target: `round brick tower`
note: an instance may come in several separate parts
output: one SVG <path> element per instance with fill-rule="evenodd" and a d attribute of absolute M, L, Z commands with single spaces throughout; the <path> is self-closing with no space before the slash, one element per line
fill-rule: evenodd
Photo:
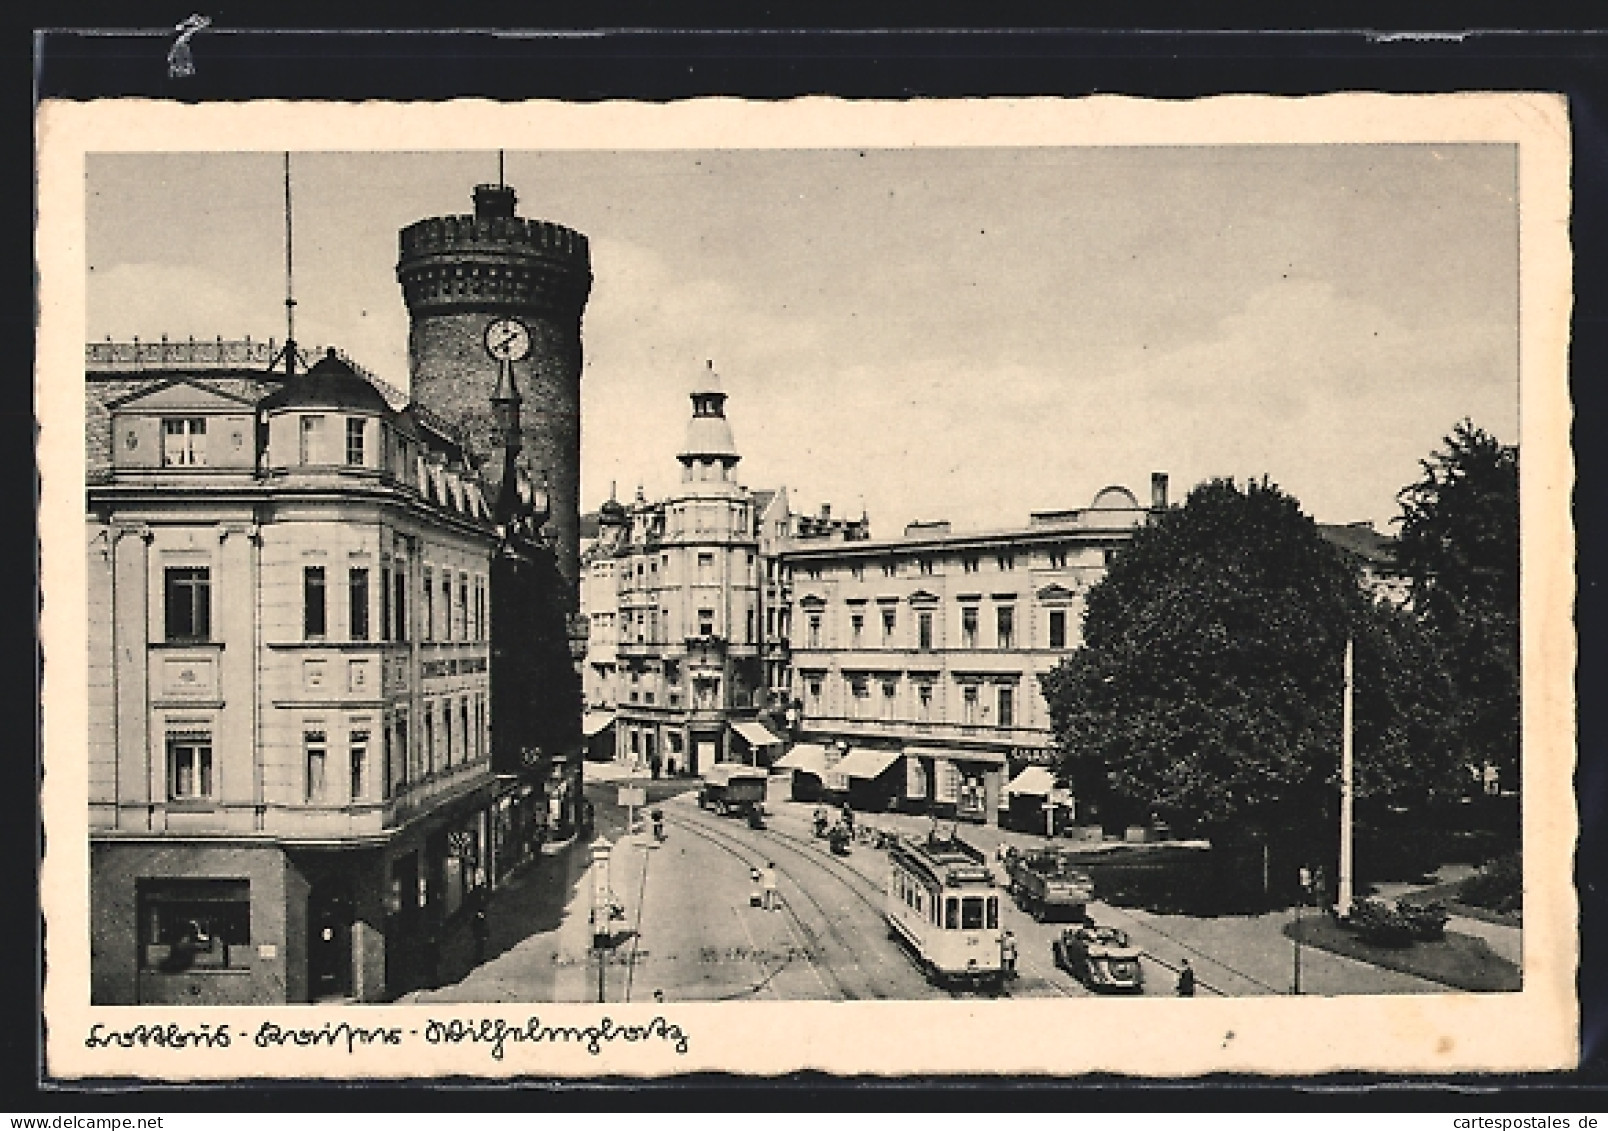
<path fill-rule="evenodd" d="M 512 364 L 522 402 L 523 459 L 535 477 L 548 477 L 558 564 L 572 591 L 578 585 L 581 319 L 592 281 L 587 237 L 563 226 L 515 216 L 515 190 L 505 185 L 479 185 L 473 190 L 474 214 L 423 219 L 401 230 L 397 274 L 410 315 L 409 358 L 412 397 L 419 403 L 463 429 L 491 483 L 493 499 L 503 467 L 491 400 L 500 366 L 487 352 L 484 333 L 495 318 L 516 318 L 530 331 L 530 351 Z"/>

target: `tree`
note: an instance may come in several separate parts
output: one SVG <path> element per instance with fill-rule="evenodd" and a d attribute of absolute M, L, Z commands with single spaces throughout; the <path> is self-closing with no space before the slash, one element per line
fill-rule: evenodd
<path fill-rule="evenodd" d="M 1424 477 L 1399 492 L 1401 508 L 1397 561 L 1412 582 L 1412 607 L 1439 647 L 1456 689 L 1455 733 L 1472 768 L 1496 767 L 1501 783 L 1516 785 L 1519 762 L 1519 507 L 1517 447 L 1503 444 L 1465 419 L 1444 439 L 1444 447 L 1421 462 Z"/>
<path fill-rule="evenodd" d="M 1084 798 L 1100 798 L 1125 819 L 1155 812 L 1177 826 L 1224 840 L 1257 834 L 1317 843 L 1337 811 L 1344 642 L 1356 640 L 1357 796 L 1419 798 L 1444 788 L 1452 774 L 1450 752 L 1440 725 L 1447 689 L 1434 654 L 1411 619 L 1369 601 L 1354 565 L 1328 542 L 1294 499 L 1272 485 L 1215 480 L 1195 488 L 1182 506 L 1162 513 L 1139 531 L 1087 596 L 1083 646 L 1042 680 L 1066 777 Z"/>

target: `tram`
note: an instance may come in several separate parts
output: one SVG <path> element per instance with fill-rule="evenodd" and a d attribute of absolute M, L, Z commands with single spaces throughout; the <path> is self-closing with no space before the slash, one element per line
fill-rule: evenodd
<path fill-rule="evenodd" d="M 941 837 L 934 834 L 922 839 L 899 839 L 889 850 L 890 867 L 885 912 L 891 932 L 909 946 L 924 971 L 935 984 L 965 984 L 998 992 L 1005 980 L 1001 950 L 1000 894 L 984 853 L 955 836 Z"/>

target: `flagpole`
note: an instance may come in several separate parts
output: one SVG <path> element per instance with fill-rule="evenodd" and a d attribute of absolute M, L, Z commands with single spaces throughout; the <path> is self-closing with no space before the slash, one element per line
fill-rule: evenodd
<path fill-rule="evenodd" d="M 1353 706 L 1353 641 L 1348 636 L 1344 657 L 1344 684 L 1343 699 L 1340 828 L 1339 881 L 1336 911 L 1343 918 L 1350 915 L 1353 901 L 1353 803 L 1354 799 Z"/>

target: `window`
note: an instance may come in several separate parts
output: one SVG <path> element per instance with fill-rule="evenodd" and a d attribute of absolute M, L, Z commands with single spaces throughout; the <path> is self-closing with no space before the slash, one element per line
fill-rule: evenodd
<path fill-rule="evenodd" d="M 389 566 L 383 566 L 381 570 L 380 605 L 380 618 L 381 640 L 388 642 L 391 638 L 391 572 Z"/>
<path fill-rule="evenodd" d="M 864 579 L 864 566 L 860 563 L 856 563 L 851 568 L 851 575 L 854 580 L 859 581 Z"/>
<path fill-rule="evenodd" d="M 997 556 L 997 565 L 999 570 L 1004 571 L 1009 571 L 1014 569 L 1015 559 L 1013 554 L 1002 554 Z"/>
<path fill-rule="evenodd" d="M 961 609 L 961 627 L 962 647 L 969 649 L 977 648 L 979 613 L 977 606 L 966 606 Z"/>
<path fill-rule="evenodd" d="M 202 466 L 206 464 L 205 454 L 206 418 L 168 418 L 162 420 L 162 461 L 164 467 L 181 467 Z"/>
<path fill-rule="evenodd" d="M 458 630 L 459 638 L 463 640 L 472 639 L 469 625 L 470 605 L 468 575 L 461 573 L 459 577 L 458 598 L 454 608 L 458 621 Z"/>
<path fill-rule="evenodd" d="M 324 417 L 317 415 L 304 415 L 300 417 L 299 448 L 299 460 L 301 464 L 307 465 L 319 462 L 322 455 Z"/>
<path fill-rule="evenodd" d="M 864 707 L 869 697 L 868 679 L 863 676 L 855 676 L 850 679 L 852 697 L 853 717 L 858 718 L 864 717 Z"/>
<path fill-rule="evenodd" d="M 949 897 L 944 900 L 945 915 L 944 924 L 945 929 L 959 929 L 960 923 L 960 900 L 955 897 Z"/>
<path fill-rule="evenodd" d="M 404 785 L 414 776 L 411 772 L 412 760 L 409 738 L 409 727 L 407 714 L 404 710 L 398 714 L 395 724 L 396 785 Z"/>
<path fill-rule="evenodd" d="M 807 682 L 807 690 L 813 706 L 817 706 L 822 695 L 823 685 L 822 679 L 818 676 L 811 676 Z"/>
<path fill-rule="evenodd" d="M 931 683 L 922 683 L 917 686 L 918 715 L 919 721 L 930 721 L 933 689 Z"/>
<path fill-rule="evenodd" d="M 755 630 L 756 612 L 752 607 L 746 610 L 746 642 L 751 643 L 755 643 Z"/>
<path fill-rule="evenodd" d="M 441 577 L 440 597 L 441 613 L 441 631 L 438 639 L 445 640 L 453 639 L 452 582 L 448 571 L 443 570 Z"/>
<path fill-rule="evenodd" d="M 406 642 L 408 638 L 406 587 L 405 582 L 406 572 L 405 565 L 399 565 L 396 571 L 392 588 L 394 611 L 394 639 L 398 642 Z"/>
<path fill-rule="evenodd" d="M 891 720 L 895 718 L 895 712 L 897 685 L 894 680 L 885 680 L 882 684 L 882 717 L 886 720 Z"/>
<path fill-rule="evenodd" d="M 144 968 L 169 973 L 248 966 L 250 957 L 250 884 L 246 879 L 141 879 L 137 881 L 140 962 Z"/>
<path fill-rule="evenodd" d="M 164 570 L 164 604 L 165 636 L 168 641 L 202 641 L 210 639 L 210 575 L 207 567 L 175 567 Z"/>
<path fill-rule="evenodd" d="M 699 635 L 705 637 L 714 636 L 714 611 L 710 609 L 698 609 Z"/>
<path fill-rule="evenodd" d="M 1013 646 L 1014 610 L 1013 606 L 1001 606 L 996 609 L 997 631 L 997 644 L 1000 649 L 1008 649 Z"/>
<path fill-rule="evenodd" d="M 893 560 L 887 560 L 882 563 L 882 572 L 885 577 L 896 577 L 898 568 L 897 561 Z"/>
<path fill-rule="evenodd" d="M 713 580 L 713 555 L 709 553 L 698 553 L 697 558 L 698 582 L 707 583 Z"/>
<path fill-rule="evenodd" d="M 321 566 L 304 566 L 304 639 L 319 639 L 326 635 L 327 619 L 325 580 L 325 568 Z"/>
<path fill-rule="evenodd" d="M 892 608 L 884 608 L 881 614 L 884 646 L 891 646 L 894 640 L 896 625 L 896 610 Z"/>
<path fill-rule="evenodd" d="M 325 800 L 327 789 L 327 742 L 325 733 L 321 730 L 310 730 L 304 733 L 304 747 L 306 774 L 306 800 L 310 802 L 319 802 Z"/>
<path fill-rule="evenodd" d="M 1049 553 L 1049 563 L 1051 568 L 1061 569 L 1066 567 L 1067 557 L 1065 550 L 1051 550 Z"/>
<path fill-rule="evenodd" d="M 421 729 L 422 761 L 423 776 L 433 775 L 435 768 L 435 724 L 433 704 L 427 703 L 424 707 L 423 721 Z"/>
<path fill-rule="evenodd" d="M 965 573 L 974 573 L 978 572 L 979 562 L 978 556 L 974 554 L 964 555 L 963 562 L 963 569 Z"/>
<path fill-rule="evenodd" d="M 470 726 L 470 712 L 469 699 L 466 695 L 460 702 L 460 729 L 461 761 L 472 761 L 475 755 Z"/>
<path fill-rule="evenodd" d="M 932 575 L 934 571 L 934 563 L 932 558 L 928 557 L 922 557 L 919 561 L 919 570 L 921 575 L 928 576 Z"/>
<path fill-rule="evenodd" d="M 1050 610 L 1048 619 L 1049 647 L 1058 649 L 1066 647 L 1066 614 L 1064 610 Z"/>
<path fill-rule="evenodd" d="M 360 418 L 348 418 L 346 422 L 346 464 L 353 466 L 361 466 L 365 464 L 365 432 L 366 422 Z"/>
<path fill-rule="evenodd" d="M 998 696 L 997 700 L 998 712 L 997 725 L 1003 728 L 1014 727 L 1014 688 L 1007 686 L 1000 686 L 998 690 Z"/>
<path fill-rule="evenodd" d="M 933 613 L 924 611 L 918 614 L 918 648 L 923 651 L 930 651 L 933 647 Z"/>
<path fill-rule="evenodd" d="M 178 732 L 167 735 L 167 746 L 169 796 L 170 800 L 200 800 L 212 797 L 214 790 L 212 750 L 209 732 Z"/>
<path fill-rule="evenodd" d="M 821 646 L 821 628 L 822 618 L 820 613 L 811 613 L 808 617 L 808 642 L 810 647 L 817 648 Z"/>
<path fill-rule="evenodd" d="M 986 900 L 986 928 L 990 930 L 997 929 L 999 925 L 999 899 L 995 896 L 989 896 Z"/>
<path fill-rule="evenodd" d="M 357 641 L 365 641 L 369 639 L 369 570 L 364 567 L 354 567 L 349 570 L 349 629 L 350 639 Z"/>
<path fill-rule="evenodd" d="M 980 896 L 966 896 L 961 901 L 961 930 L 980 930 L 984 928 L 985 916 L 985 898 Z"/>
<path fill-rule="evenodd" d="M 424 605 L 423 612 L 422 634 L 421 639 L 426 640 L 432 640 L 434 631 L 434 599 L 433 570 L 428 566 L 423 571 L 423 580 L 422 589 Z"/>
<path fill-rule="evenodd" d="M 963 708 L 962 721 L 964 725 L 975 725 L 977 720 L 977 711 L 979 699 L 979 691 L 976 685 L 968 685 L 963 688 Z"/>
<path fill-rule="evenodd" d="M 851 641 L 853 645 L 858 646 L 861 642 L 863 633 L 864 621 L 864 615 L 860 613 L 853 613 L 850 618 L 851 624 Z"/>
<path fill-rule="evenodd" d="M 355 802 L 365 799 L 368 783 L 368 750 L 370 734 L 368 730 L 351 730 L 349 737 L 349 747 L 350 799 Z"/>

